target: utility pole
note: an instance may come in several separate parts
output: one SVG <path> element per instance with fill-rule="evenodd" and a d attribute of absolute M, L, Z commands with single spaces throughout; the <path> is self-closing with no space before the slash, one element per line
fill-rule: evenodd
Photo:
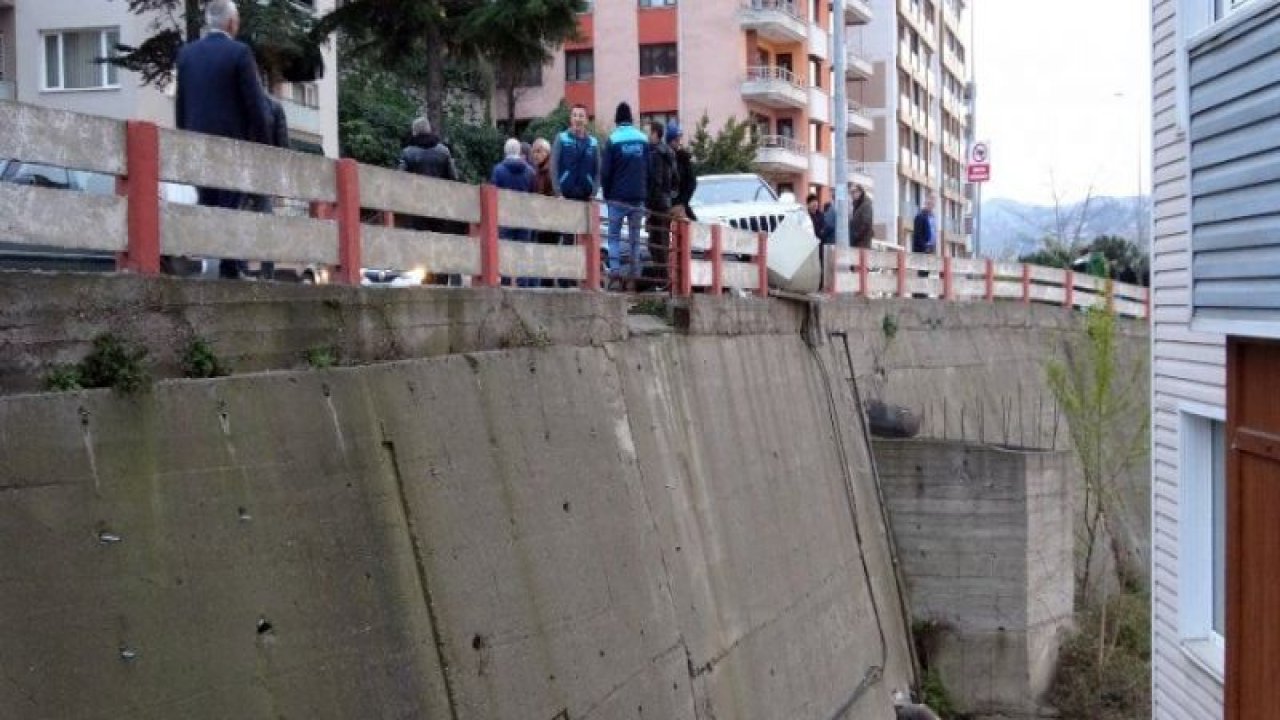
<path fill-rule="evenodd" d="M 976 7 L 970 7 L 969 11 L 970 15 L 970 38 L 969 45 L 970 71 L 966 82 L 965 91 L 968 115 L 966 158 L 968 157 L 968 151 L 976 141 L 977 104 L 976 99 L 977 92 L 976 75 Z M 982 188 L 984 183 L 976 183 L 976 187 L 973 211 L 973 235 L 974 257 L 981 257 L 981 242 Z M 967 161 L 964 170 L 967 179 Z"/>
<path fill-rule="evenodd" d="M 835 129 L 834 153 L 835 171 L 836 246 L 850 248 L 849 225 L 848 139 L 848 110 L 846 76 L 847 62 L 845 28 L 845 0 L 833 0 L 831 24 L 835 59 L 833 97 Z"/>

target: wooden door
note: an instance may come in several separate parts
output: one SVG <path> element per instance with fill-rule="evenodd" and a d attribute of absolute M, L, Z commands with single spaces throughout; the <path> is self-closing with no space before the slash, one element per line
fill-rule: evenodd
<path fill-rule="evenodd" d="M 1229 338 L 1227 352 L 1227 438 L 1230 449 L 1227 456 L 1227 523 L 1226 720 L 1259 720 L 1275 717 L 1280 677 L 1280 342 Z"/>

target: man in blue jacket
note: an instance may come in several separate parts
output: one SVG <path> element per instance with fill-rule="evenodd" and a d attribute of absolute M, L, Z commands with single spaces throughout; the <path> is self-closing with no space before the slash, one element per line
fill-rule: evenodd
<path fill-rule="evenodd" d="M 552 145 L 550 162 L 553 187 L 557 195 L 573 200 L 588 201 L 594 197 L 600 175 L 600 150 L 598 142 L 588 131 L 589 117 L 585 105 L 575 104 L 571 110 L 569 128 L 559 134 Z"/>
<path fill-rule="evenodd" d="M 210 0 L 205 7 L 207 30 L 205 37 L 183 46 L 177 58 L 176 124 L 179 129 L 245 141 L 270 142 L 267 117 L 269 106 L 252 52 L 248 46 L 233 39 L 239 28 L 239 12 L 233 0 Z M 239 209 L 244 201 L 243 192 L 212 188 L 198 188 L 200 205 Z M 245 262 L 236 260 L 222 260 L 219 273 L 224 277 L 244 277 Z"/>
<path fill-rule="evenodd" d="M 631 108 L 625 101 L 616 106 L 615 129 L 606 142 L 603 151 L 601 181 L 604 197 L 608 205 L 609 229 L 608 238 L 609 273 L 634 281 L 641 275 L 641 259 L 640 236 L 648 190 L 647 171 L 650 150 L 648 137 L 634 127 Z M 624 246 L 621 240 L 621 229 L 624 218 L 628 225 L 628 243 Z M 624 257 L 627 267 L 623 268 Z"/>

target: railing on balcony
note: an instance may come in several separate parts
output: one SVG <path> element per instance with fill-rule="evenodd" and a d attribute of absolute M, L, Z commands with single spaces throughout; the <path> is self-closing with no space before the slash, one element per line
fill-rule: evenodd
<path fill-rule="evenodd" d="M 805 88 L 797 79 L 793 71 L 780 66 L 751 66 L 747 68 L 747 81 L 782 81 L 790 84 L 798 88 Z"/>
<path fill-rule="evenodd" d="M 794 153 L 798 155 L 803 155 L 806 151 L 806 145 L 798 141 L 791 137 L 783 135 L 765 135 L 760 137 L 759 146 L 760 149 L 775 149 L 787 151 Z"/>
<path fill-rule="evenodd" d="M 845 0 L 845 23 L 854 25 L 870 23 L 873 18 L 873 12 L 869 3 L 864 0 Z"/>
<path fill-rule="evenodd" d="M 800 20 L 805 20 L 797 9 L 794 0 L 744 0 L 741 7 L 745 10 L 766 11 L 775 11 L 782 12 Z"/>
<path fill-rule="evenodd" d="M 846 48 L 846 74 L 848 78 L 856 80 L 869 80 L 873 75 L 874 70 L 872 63 L 861 54 L 859 50 L 852 48 Z"/>

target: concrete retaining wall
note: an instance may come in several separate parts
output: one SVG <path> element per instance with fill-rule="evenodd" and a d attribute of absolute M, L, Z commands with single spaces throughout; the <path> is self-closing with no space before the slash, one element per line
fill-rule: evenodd
<path fill-rule="evenodd" d="M 317 372 L 278 372 L 208 381 L 169 381 L 135 397 L 104 391 L 0 398 L 0 634 L 1 716 L 28 718 L 201 718 L 702 719 L 892 718 L 889 693 L 910 683 L 904 631 L 879 512 L 847 385 L 824 375 L 799 337 L 694 338 L 666 335 L 590 347 L 523 348 Z"/>
<path fill-rule="evenodd" d="M 874 447 L 915 621 L 925 626 L 917 639 L 928 648 L 923 657 L 940 676 L 963 711 L 981 716 L 1034 717 L 1039 699 L 1051 684 L 1062 633 L 1071 626 L 1073 610 L 1073 577 L 1072 494 L 1064 454 L 1027 452 L 951 442 L 876 440 Z"/>

